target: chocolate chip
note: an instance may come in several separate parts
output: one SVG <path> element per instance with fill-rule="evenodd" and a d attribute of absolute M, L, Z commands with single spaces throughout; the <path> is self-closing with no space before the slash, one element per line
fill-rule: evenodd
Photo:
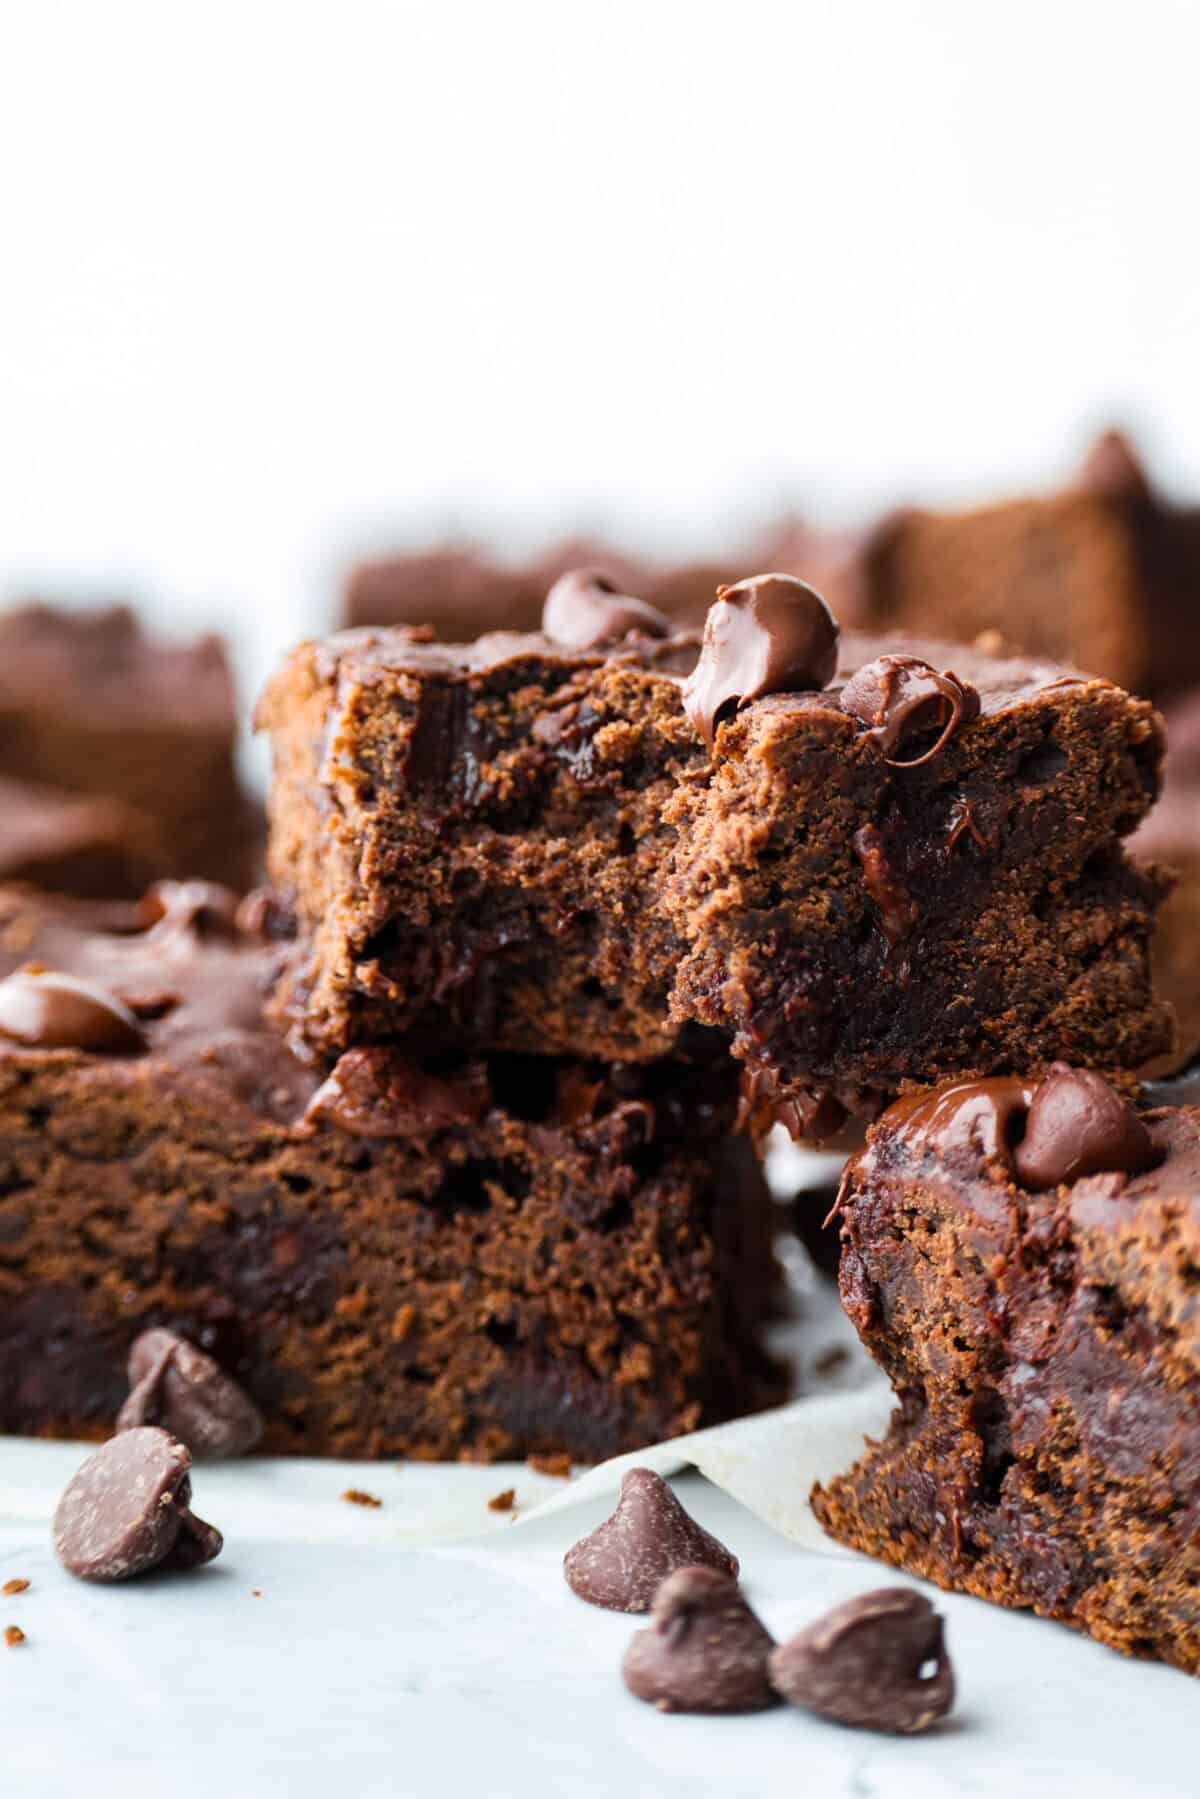
<path fill-rule="evenodd" d="M 879 744 L 885 761 L 896 767 L 917 767 L 937 756 L 957 729 L 978 716 L 980 707 L 978 691 L 949 672 L 939 672 L 920 658 L 885 655 L 859 669 L 842 690 L 840 701 L 842 709 L 866 727 L 866 734 Z M 933 732 L 937 733 L 935 740 L 914 757 L 897 757 L 894 753 L 903 743 L 918 739 L 924 740 Z"/>
<path fill-rule="evenodd" d="M 544 633 L 558 643 L 581 651 L 616 643 L 630 633 L 653 638 L 667 638 L 674 629 L 669 617 L 648 603 L 620 592 L 615 583 L 599 569 L 585 568 L 566 572 L 552 585 L 544 605 L 542 625 Z"/>
<path fill-rule="evenodd" d="M 212 1358 L 169 1329 L 157 1328 L 140 1333 L 131 1347 L 127 1368 L 132 1390 L 116 1418 L 118 1433 L 149 1424 L 160 1425 L 184 1443 L 197 1459 L 227 1459 L 248 1453 L 259 1442 L 265 1426 L 261 1415 L 249 1396 Z"/>
<path fill-rule="evenodd" d="M 648 1468 L 634 1468 L 623 1476 L 617 1509 L 596 1530 L 573 1546 L 564 1559 L 564 1574 L 574 1593 L 590 1603 L 623 1612 L 646 1612 L 665 1578 L 681 1567 L 706 1567 L 736 1579 L 739 1569 L 738 1560 L 688 1514 L 664 1479 Z"/>
<path fill-rule="evenodd" d="M 720 589 L 707 614 L 699 663 L 683 687 L 683 705 L 687 716 L 711 748 L 721 718 L 749 701 L 777 692 L 823 689 L 836 673 L 839 627 L 821 596 L 803 582 L 784 574 L 763 574 Z"/>
<path fill-rule="evenodd" d="M 948 1714 L 955 1696 L 954 1673 L 944 1645 L 944 1622 L 925 1597 L 907 1588 L 885 1588 L 861 1595 L 833 1609 L 772 1653 L 769 1672 L 776 1690 L 792 1704 L 847 1725 L 890 1732 L 916 1733 Z"/>
<path fill-rule="evenodd" d="M 216 883 L 199 880 L 175 881 L 160 881 L 150 888 L 141 903 L 147 926 L 161 933 L 177 932 L 201 939 L 216 937 L 232 938 L 236 933 L 239 903 L 238 896 L 230 889 Z"/>
<path fill-rule="evenodd" d="M 685 1567 L 670 1575 L 658 1589 L 652 1605 L 653 1624 L 634 1635 L 622 1662 L 625 1685 L 638 1697 L 666 1711 L 698 1713 L 747 1712 L 766 1708 L 778 1702 L 767 1672 L 774 1641 L 744 1599 L 734 1578 L 709 1567 Z"/>
<path fill-rule="evenodd" d="M 1155 1166 L 1161 1158 L 1145 1125 L 1132 1106 L 1097 1073 L 1056 1062 L 1035 1091 L 1029 1109 L 1025 1133 L 1013 1156 L 1017 1176 L 1023 1186 L 1038 1192 L 1097 1173 L 1138 1173 Z"/>
<path fill-rule="evenodd" d="M 961 1154 L 972 1159 L 999 1159 L 1010 1170 L 1012 1148 L 1025 1129 L 1028 1111 L 1035 1090 L 1033 1085 L 1017 1077 L 1005 1076 L 951 1083 L 930 1093 L 906 1096 L 895 1102 L 886 1118 L 901 1139 L 914 1146 L 924 1145 L 943 1158 Z"/>
<path fill-rule="evenodd" d="M 133 1013 L 105 989 L 75 977 L 42 969 L 20 969 L 0 982 L 0 1035 L 37 1049 L 71 1048 L 106 1054 L 134 1054 L 146 1049 L 146 1039 Z"/>
<path fill-rule="evenodd" d="M 215 1559 L 224 1544 L 220 1533 L 190 1512 L 190 1456 L 186 1447 L 163 1430 L 145 1426 L 114 1437 L 86 1461 L 65 1490 L 54 1516 L 53 1537 L 56 1555 L 67 1570 L 80 1578 L 105 1582 L 120 1581 L 159 1567 L 190 1568 Z"/>
<path fill-rule="evenodd" d="M 346 1050 L 312 1097 L 305 1112 L 305 1125 L 311 1129 L 328 1122 L 348 1133 L 372 1138 L 426 1141 L 439 1132 L 478 1122 L 489 1111 L 491 1096 L 487 1071 L 482 1064 L 468 1064 L 451 1078 L 432 1075 L 394 1051 L 381 1048 Z"/>

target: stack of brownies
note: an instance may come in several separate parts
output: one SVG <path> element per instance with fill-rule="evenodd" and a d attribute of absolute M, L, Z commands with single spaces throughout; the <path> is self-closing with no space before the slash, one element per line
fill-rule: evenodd
<path fill-rule="evenodd" d="M 890 1439 L 816 1502 L 835 1535 L 938 1580 L 1079 1621 L 1109 1640 L 1194 1665 L 1200 1654 L 1189 1595 L 1200 1434 L 1193 1401 L 1200 1112 L 1135 1109 L 1133 1072 L 1171 1048 L 1171 1011 L 1152 996 L 1148 951 L 1166 879 L 1124 854 L 1160 789 L 1163 723 L 1148 701 L 1066 667 L 928 639 L 844 633 L 811 587 L 774 573 L 721 589 L 700 634 L 595 571 L 575 570 L 552 585 L 539 630 L 447 644 L 421 626 L 350 630 L 295 650 L 259 707 L 275 756 L 268 863 L 271 885 L 244 898 L 204 881 L 160 881 L 139 901 L 57 899 L 12 885 L 0 904 L 0 1430 L 103 1435 L 125 1398 L 128 1345 L 146 1327 L 167 1324 L 215 1356 L 265 1413 L 267 1450 L 346 1455 L 601 1457 L 777 1400 L 785 1388 L 760 1334 L 776 1300 L 770 1212 L 755 1151 L 772 1124 L 814 1141 L 878 1118 L 842 1189 L 843 1297 L 902 1401 Z"/>

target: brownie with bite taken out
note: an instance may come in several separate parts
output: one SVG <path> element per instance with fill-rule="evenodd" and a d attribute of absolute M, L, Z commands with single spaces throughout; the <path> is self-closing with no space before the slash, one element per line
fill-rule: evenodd
<path fill-rule="evenodd" d="M 1163 882 L 1127 863 L 1121 847 L 1157 795 L 1163 736 L 1156 712 L 1112 685 L 1059 667 L 922 641 L 842 634 L 820 597 L 794 578 L 767 574 L 721 590 L 701 637 L 585 572 L 564 576 L 548 596 L 542 632 L 447 646 L 413 630 L 350 632 L 296 650 L 259 706 L 276 757 L 269 867 L 299 931 L 277 998 L 277 1017 L 316 1055 L 375 1045 L 575 1054 L 631 1064 L 729 1046 L 744 1065 L 746 1116 L 818 1138 L 879 1107 L 906 1081 L 1070 1060 L 1120 1069 L 1169 1048 L 1171 1021 L 1148 987 L 1147 945 Z"/>

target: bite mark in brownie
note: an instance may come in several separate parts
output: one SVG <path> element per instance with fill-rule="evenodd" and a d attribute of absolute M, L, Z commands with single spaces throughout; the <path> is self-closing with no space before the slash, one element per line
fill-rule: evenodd
<path fill-rule="evenodd" d="M 698 638 L 637 635 L 575 651 L 545 636 L 496 635 L 456 648 L 402 632 L 349 633 L 296 651 L 259 709 L 277 758 L 270 868 L 299 922 L 299 942 L 279 994 L 279 1015 L 320 1055 L 375 1042 L 582 1053 L 625 1062 L 688 1052 L 698 1026 L 732 1047 L 747 1069 L 750 1113 L 818 1133 L 836 1129 L 848 1111 L 872 1112 L 905 1081 L 1068 1059 L 1104 1066 L 1133 1066 L 1171 1043 L 1170 1018 L 1149 993 L 1146 946 L 1163 883 L 1125 863 L 1119 847 L 1157 793 L 1162 733 L 1154 710 L 1110 685 L 1049 665 L 991 658 L 955 645 L 843 636 L 836 676 L 822 691 L 774 692 L 720 716 L 711 753 L 684 712 L 684 682 L 697 666 Z"/>

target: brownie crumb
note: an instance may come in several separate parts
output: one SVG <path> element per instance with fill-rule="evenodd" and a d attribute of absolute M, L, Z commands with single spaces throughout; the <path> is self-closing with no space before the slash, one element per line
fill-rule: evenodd
<path fill-rule="evenodd" d="M 31 1584 L 28 1579 L 20 1578 L 13 1578 L 4 1583 L 0 1591 L 6 1598 L 18 1595 L 28 1590 Z"/>
<path fill-rule="evenodd" d="M 488 1509 L 495 1512 L 510 1512 L 514 1510 L 515 1488 L 509 1488 L 501 1491 L 488 1500 Z"/>
<path fill-rule="evenodd" d="M 840 1344 L 834 1344 L 827 1347 L 818 1354 L 813 1363 L 813 1373 L 820 1377 L 828 1376 L 844 1365 L 849 1360 L 849 1352 L 845 1346 Z"/>
<path fill-rule="evenodd" d="M 251 1595 L 251 1596 L 256 1597 L 262 1597 L 263 1595 L 261 1589 L 253 1589 Z"/>
<path fill-rule="evenodd" d="M 571 1457 L 565 1451 L 545 1454 L 532 1453 L 527 1459 L 527 1465 L 535 1472 L 555 1478 L 566 1479 L 570 1477 L 572 1465 Z"/>
<path fill-rule="evenodd" d="M 355 1488 L 348 1488 L 341 1496 L 344 1501 L 358 1506 L 377 1509 L 382 1508 L 383 1500 L 363 1490 Z"/>
<path fill-rule="evenodd" d="M 15 1648 L 28 1642 L 25 1634 L 17 1625 L 9 1625 L 4 1632 L 5 1642 L 9 1648 Z"/>

